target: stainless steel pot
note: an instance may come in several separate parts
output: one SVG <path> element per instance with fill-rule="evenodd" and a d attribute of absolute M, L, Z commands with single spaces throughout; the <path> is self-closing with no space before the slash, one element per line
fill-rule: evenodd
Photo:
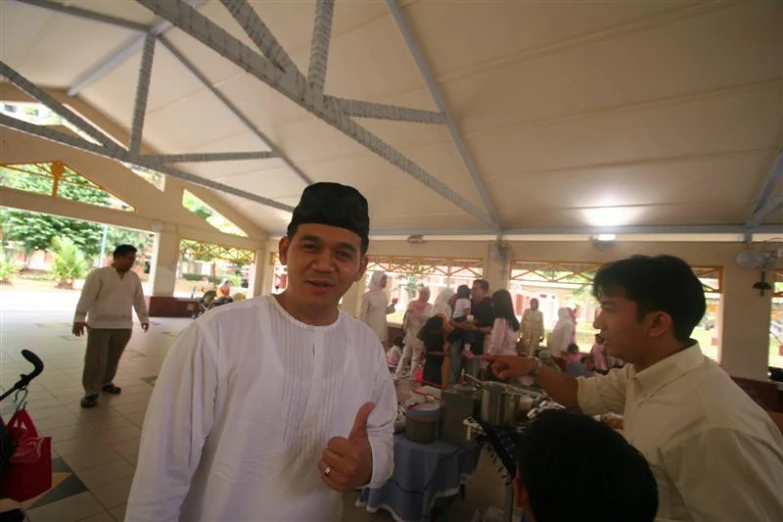
<path fill-rule="evenodd" d="M 512 427 L 527 419 L 527 414 L 531 410 L 534 398 L 515 387 L 504 383 L 493 381 L 481 381 L 471 376 L 467 376 L 470 381 L 474 383 L 481 389 L 480 414 L 481 420 L 495 426 L 502 427 Z"/>
<path fill-rule="evenodd" d="M 494 426 L 503 427 L 513 427 L 518 423 L 523 395 L 517 392 L 511 387 L 505 384 L 497 382 L 487 382 L 482 385 L 481 408 L 481 420 Z"/>

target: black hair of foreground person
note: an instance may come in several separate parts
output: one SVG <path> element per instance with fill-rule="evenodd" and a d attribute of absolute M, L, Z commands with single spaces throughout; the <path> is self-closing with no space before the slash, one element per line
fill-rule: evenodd
<path fill-rule="evenodd" d="M 599 269 L 593 281 L 593 295 L 597 298 L 602 294 L 613 296 L 620 294 L 638 305 L 638 317 L 640 321 L 649 313 L 657 311 L 667 312 L 672 318 L 674 335 L 677 340 L 684 342 L 689 341 L 691 334 L 706 312 L 706 300 L 703 286 L 691 267 L 682 259 L 668 255 L 650 256 L 636 255 L 631 257 L 608 263 Z"/>
<path fill-rule="evenodd" d="M 535 417 L 517 439 L 519 451 L 517 460 L 520 477 L 517 482 L 517 495 L 528 515 L 529 522 L 570 522 L 582 520 L 600 520 L 604 522 L 653 522 L 658 509 L 658 490 L 656 481 L 646 459 L 619 433 L 609 426 L 590 417 L 565 410 L 547 410 Z"/>

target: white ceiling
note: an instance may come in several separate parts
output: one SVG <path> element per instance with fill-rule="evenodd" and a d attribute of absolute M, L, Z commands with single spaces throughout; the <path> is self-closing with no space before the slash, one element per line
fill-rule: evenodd
<path fill-rule="evenodd" d="M 518 2 L 420 0 L 403 2 L 403 12 L 431 68 L 504 228 L 570 229 L 595 226 L 741 225 L 750 217 L 757 196 L 783 142 L 783 3 L 771 0 L 729 3 L 706 1 L 640 2 L 636 1 Z M 480 221 L 209 49 L 178 28 L 166 30 L 165 37 L 309 178 L 354 184 L 368 197 L 374 231 L 473 230 L 487 228 Z M 428 110 L 438 110 L 385 2 L 336 0 L 325 93 L 330 95 Z M 9 0 L 0 1 L 0 58 L 38 85 L 66 89 L 139 33 Z M 146 143 L 162 153 L 268 150 L 267 145 L 246 127 L 164 47 L 157 44 L 143 137 Z M 484 209 L 480 196 L 445 126 L 363 119 L 358 122 L 409 157 L 472 204 Z M 180 164 L 178 168 L 294 206 L 305 184 L 282 159 Z M 291 2 L 250 2 L 297 65 L 306 74 L 313 27 L 315 0 Z M 83 100 L 130 129 L 140 60 L 140 52 L 79 93 Z M 157 20 L 151 12 L 133 1 L 98 2 L 88 0 L 58 2 L 151 26 Z M 267 231 L 283 231 L 290 215 L 232 196 L 220 195 Z M 198 10 L 248 45 L 254 46 L 219 0 L 209 0 Z M 764 224 L 783 224 L 783 211 L 768 215 Z"/>

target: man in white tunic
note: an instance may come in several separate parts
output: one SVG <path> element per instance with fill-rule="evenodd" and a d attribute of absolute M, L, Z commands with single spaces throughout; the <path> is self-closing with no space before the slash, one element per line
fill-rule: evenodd
<path fill-rule="evenodd" d="M 139 276 L 131 270 L 136 260 L 137 249 L 131 245 L 119 245 L 114 249 L 112 265 L 94 270 L 86 278 L 76 309 L 72 331 L 78 338 L 87 330 L 87 343 L 82 381 L 85 395 L 81 400 L 81 408 L 92 408 L 98 405 L 99 393 L 120 394 L 122 389 L 113 383 L 122 354 L 130 339 L 133 325 L 132 310 L 135 309 L 143 330 L 147 332 L 149 325 L 149 317 Z"/>
<path fill-rule="evenodd" d="M 646 456 L 656 478 L 659 494 L 658 521 L 735 522 L 780 522 L 783 518 L 783 437 L 767 413 L 745 394 L 717 364 L 703 355 L 698 344 L 689 337 L 704 314 L 706 306 L 703 287 L 689 266 L 683 260 L 670 256 L 636 256 L 603 266 L 596 274 L 593 290 L 601 305 L 601 312 L 594 321 L 608 353 L 629 362 L 624 368 L 612 370 L 605 376 L 573 378 L 545 367 L 536 358 L 516 357 L 484 357 L 495 363 L 493 369 L 501 379 L 533 374 L 536 381 L 553 399 L 571 409 L 591 415 L 613 412 L 624 414 L 624 432 L 629 441 Z"/>
<path fill-rule="evenodd" d="M 367 201 L 354 188 L 332 183 L 317 183 L 306 188 L 279 248 L 281 261 L 288 266 L 289 286 L 283 294 L 252 299 L 222 307 L 203 315 L 182 333 L 169 352 L 159 376 L 145 417 L 138 463 L 126 510 L 126 522 L 336 522 L 342 518 L 342 493 L 363 486 L 380 487 L 393 471 L 393 433 L 397 407 L 396 395 L 379 340 L 371 329 L 338 309 L 339 299 L 366 271 L 369 228 Z"/>

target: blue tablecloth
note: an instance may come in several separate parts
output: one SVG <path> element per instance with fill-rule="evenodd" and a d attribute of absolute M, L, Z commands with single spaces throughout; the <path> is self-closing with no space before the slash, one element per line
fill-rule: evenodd
<path fill-rule="evenodd" d="M 396 434 L 394 444 L 395 471 L 393 475 L 385 485 L 378 489 L 365 488 L 360 495 L 357 506 L 362 507 L 373 513 L 380 509 L 390 512 L 397 522 L 414 522 L 429 521 L 431 509 L 437 498 L 457 495 L 460 487 L 475 471 L 480 453 L 479 449 L 460 449 L 450 444 L 440 441 L 428 444 L 421 444 L 410 441 L 402 434 Z"/>

